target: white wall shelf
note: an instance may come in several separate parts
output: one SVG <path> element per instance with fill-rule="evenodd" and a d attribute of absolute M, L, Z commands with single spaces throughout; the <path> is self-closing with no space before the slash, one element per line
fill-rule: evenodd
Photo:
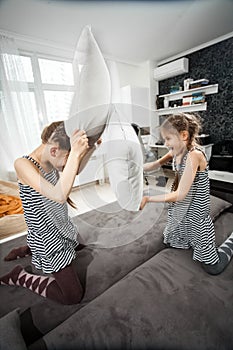
<path fill-rule="evenodd" d="M 161 138 L 158 131 L 160 124 L 160 116 L 164 116 L 182 112 L 186 113 L 193 112 L 203 111 L 207 110 L 207 102 L 199 103 L 192 103 L 188 105 L 184 105 L 173 107 L 169 107 L 169 101 L 182 100 L 186 96 L 191 95 L 195 93 L 201 92 L 206 95 L 213 94 L 218 92 L 218 84 L 213 84 L 195 88 L 176 92 L 167 94 L 159 95 L 159 98 L 164 98 L 165 104 L 168 107 L 164 108 L 157 109 L 153 115 L 151 115 L 151 128 L 150 132 L 152 141 L 151 144 L 155 143 Z"/>
<path fill-rule="evenodd" d="M 217 93 L 218 91 L 218 84 L 211 84 L 213 85 L 209 85 L 197 88 L 187 90 L 183 91 L 178 91 L 178 92 L 161 95 L 158 96 L 161 97 L 168 99 L 170 101 L 178 100 L 184 98 L 182 97 L 190 95 L 193 93 L 201 92 L 205 93 L 205 95 Z"/>
<path fill-rule="evenodd" d="M 174 101 L 183 99 L 183 97 L 191 95 L 198 92 L 203 92 L 205 95 L 217 93 L 218 91 L 218 84 L 211 84 L 213 85 L 209 85 L 201 87 L 178 92 L 161 95 L 159 95 L 160 98 L 164 98 L 165 101 L 166 99 L 169 105 L 169 101 Z M 173 114 L 181 112 L 189 112 L 202 111 L 207 110 L 207 103 L 205 102 L 203 103 L 199 103 L 181 106 L 164 108 L 161 108 L 157 110 L 157 115 L 166 115 Z"/>
<path fill-rule="evenodd" d="M 223 171 L 213 170 L 209 170 L 209 177 L 210 179 L 224 182 L 233 183 L 233 173 Z"/>
<path fill-rule="evenodd" d="M 185 106 L 181 106 L 164 108 L 159 109 L 156 111 L 158 115 L 168 115 L 177 113 L 182 112 L 189 112 L 202 111 L 207 109 L 207 103 L 205 102 L 203 103 L 193 104 Z"/>
<path fill-rule="evenodd" d="M 164 145 L 163 145 L 149 144 L 149 147 L 153 149 L 153 148 L 157 149 L 158 148 L 163 148 L 168 150 L 168 148 Z"/>

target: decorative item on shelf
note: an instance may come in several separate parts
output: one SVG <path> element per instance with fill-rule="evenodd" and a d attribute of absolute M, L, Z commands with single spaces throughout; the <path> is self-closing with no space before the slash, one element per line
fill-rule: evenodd
<path fill-rule="evenodd" d="M 205 93 L 199 92 L 195 93 L 193 93 L 192 96 L 192 104 L 204 103 L 205 101 Z"/>
<path fill-rule="evenodd" d="M 182 106 L 182 101 L 180 98 L 179 100 L 175 100 L 170 102 L 170 107 L 178 107 Z"/>
<path fill-rule="evenodd" d="M 209 80 L 205 79 L 199 79 L 201 80 L 191 81 L 189 84 L 189 89 L 199 88 L 201 87 L 205 87 L 207 84 L 208 86 Z"/>
<path fill-rule="evenodd" d="M 174 84 L 176 85 L 171 86 L 170 91 L 170 93 L 175 93 L 181 91 L 182 91 L 182 87 L 178 84 Z"/>
<path fill-rule="evenodd" d="M 184 91 L 189 90 L 189 87 L 190 83 L 194 80 L 191 78 L 187 78 L 189 79 L 185 79 L 183 83 L 184 83 Z"/>
<path fill-rule="evenodd" d="M 163 102 L 164 104 L 164 108 L 168 108 L 169 106 L 169 102 L 168 98 L 165 97 Z"/>
<path fill-rule="evenodd" d="M 192 101 L 192 95 L 186 95 L 188 96 L 184 96 L 182 100 L 182 105 L 185 106 L 191 105 Z"/>
<path fill-rule="evenodd" d="M 155 103 L 156 109 L 164 108 L 164 98 L 159 97 L 159 95 L 156 95 L 156 98 Z"/>

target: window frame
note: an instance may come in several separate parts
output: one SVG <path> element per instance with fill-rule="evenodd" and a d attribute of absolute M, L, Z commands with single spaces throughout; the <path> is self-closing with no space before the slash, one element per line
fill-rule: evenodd
<path fill-rule="evenodd" d="M 34 82 L 20 81 L 14 81 L 12 91 L 16 91 L 22 92 L 26 91 L 35 93 L 34 94 L 37 112 L 40 128 L 41 129 L 46 125 L 52 122 L 52 121 L 48 115 L 45 96 L 45 91 L 64 92 L 75 92 L 75 75 L 72 63 L 72 59 L 69 59 L 64 57 L 60 57 L 53 55 L 27 51 L 18 49 L 18 55 L 30 58 L 31 65 L 33 76 Z M 59 84 L 43 83 L 42 80 L 40 67 L 39 63 L 39 59 L 44 59 L 54 61 L 71 63 L 72 67 L 72 71 L 74 80 L 74 85 L 64 84 Z M 0 91 L 1 89 L 1 78 L 0 80 Z M 24 86 L 28 87 L 25 89 L 21 88 Z"/>

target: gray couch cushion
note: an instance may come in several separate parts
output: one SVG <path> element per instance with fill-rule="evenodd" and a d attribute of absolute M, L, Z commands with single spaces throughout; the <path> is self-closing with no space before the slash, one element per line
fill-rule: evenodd
<path fill-rule="evenodd" d="M 87 247 L 80 251 L 74 262 L 74 266 L 85 289 L 84 297 L 81 303 L 76 305 L 62 305 L 40 296 L 26 289 L 13 286 L 1 286 L 1 298 L 0 315 L 4 315 L 18 306 L 22 312 L 28 307 L 30 307 L 34 324 L 39 331 L 44 334 L 58 325 L 93 299 L 102 293 L 136 267 L 164 248 L 162 234 L 167 218 L 167 212 L 163 205 L 149 205 L 145 211 L 136 213 L 120 210 L 116 203 L 112 203 L 104 208 L 80 215 L 75 220 L 78 225 L 80 234 L 87 245 Z M 18 240 L 5 243 L 2 247 L 1 254 L 2 256 L 0 269 L 2 275 L 15 266 L 19 261 L 4 262 L 3 259 L 4 254 L 14 247 L 21 244 L 25 244 L 26 237 L 20 237 Z M 24 266 L 30 263 L 31 257 L 20 259 L 20 262 Z"/>
<path fill-rule="evenodd" d="M 210 215 L 212 220 L 215 221 L 223 212 L 231 207 L 232 207 L 232 205 L 231 203 L 224 200 L 220 198 L 216 197 L 212 195 L 210 195 Z"/>
<path fill-rule="evenodd" d="M 11 286 L 1 286 L 1 297 L 0 316 L 4 315 L 16 308 L 20 307 L 21 312 L 30 307 L 34 324 L 41 333 L 45 334 L 85 306 L 91 301 L 117 282 L 135 268 L 142 264 L 164 248 L 162 233 L 167 221 L 167 211 L 164 205 L 151 203 L 141 212 L 136 213 L 120 210 L 115 202 L 100 209 L 78 216 L 75 220 L 79 228 L 79 231 L 83 241 L 87 244 L 86 248 L 79 252 L 74 264 L 82 283 L 85 287 L 85 294 L 81 303 L 77 305 L 61 305 L 35 294 L 27 289 Z M 3 262 L 3 256 L 13 248 L 26 243 L 26 237 L 21 237 L 13 241 L 7 242 L 1 245 L 1 258 L 0 271 L 2 275 L 19 263 L 19 261 Z M 229 233 L 227 224 L 231 224 L 233 214 L 228 213 L 224 213 L 214 222 L 217 229 L 217 243 L 221 243 Z M 30 256 L 19 260 L 24 266 L 28 265 L 31 260 Z M 226 221 L 225 215 L 230 217 Z M 224 215 L 225 219 L 221 220 Z"/>
<path fill-rule="evenodd" d="M 193 261 L 191 250 L 165 249 L 137 268 L 105 292 L 44 337 L 48 349 L 60 349 L 64 350 L 79 349 L 165 349 L 190 349 L 194 350 L 207 349 L 213 349 L 224 350 L 233 348 L 233 339 L 232 335 L 233 323 L 232 312 L 233 308 L 232 285 L 233 263 L 219 276 L 211 276 L 206 274 L 199 264 Z"/>
<path fill-rule="evenodd" d="M 215 230 L 216 234 L 215 233 L 216 238 L 216 242 L 217 246 L 221 245 L 228 237 L 231 233 L 233 230 L 233 213 L 229 212 L 223 212 L 214 223 Z"/>
<path fill-rule="evenodd" d="M 22 333 L 21 335 L 19 312 L 18 314 L 19 309 L 15 309 L 0 319 L 0 349 L 5 350 L 26 350 L 27 348 L 22 335 Z"/>

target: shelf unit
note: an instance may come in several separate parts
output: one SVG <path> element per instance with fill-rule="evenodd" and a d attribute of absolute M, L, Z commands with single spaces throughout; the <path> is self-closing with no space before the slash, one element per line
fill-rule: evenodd
<path fill-rule="evenodd" d="M 168 148 L 164 145 L 163 145 L 149 144 L 149 147 L 153 149 L 154 147 L 155 149 L 160 148 L 167 149 L 168 151 Z"/>
<path fill-rule="evenodd" d="M 160 120 L 160 116 L 164 116 L 181 112 L 187 113 L 190 112 L 194 112 L 203 111 L 207 110 L 207 102 L 202 103 L 198 103 L 187 105 L 174 107 L 170 107 L 157 109 L 151 117 L 151 126 L 150 131 L 152 144 L 154 143 L 153 147 L 160 138 L 159 132 Z M 176 92 L 167 94 L 159 95 L 158 98 L 163 98 L 168 101 L 175 101 L 181 99 L 186 96 L 192 95 L 194 93 L 202 92 L 206 95 L 218 93 L 218 84 L 213 84 L 200 87 Z"/>
<path fill-rule="evenodd" d="M 224 171 L 213 170 L 209 170 L 210 186 L 210 193 L 213 195 L 223 199 L 233 204 L 233 173 Z M 229 212 L 233 212 L 233 208 L 229 208 Z"/>
<path fill-rule="evenodd" d="M 176 92 L 162 95 L 159 95 L 159 97 L 163 97 L 168 99 L 170 101 L 181 99 L 185 96 L 189 95 L 193 93 L 199 92 L 203 92 L 207 95 L 209 94 L 213 94 L 218 92 L 218 84 L 214 84 L 210 85 L 207 85 L 202 87 L 190 89 L 189 90 L 181 91 Z"/>
<path fill-rule="evenodd" d="M 178 92 L 161 95 L 159 95 L 159 99 L 161 97 L 165 99 L 169 102 L 169 101 L 173 101 L 181 99 L 186 96 L 190 95 L 194 93 L 201 92 L 205 93 L 205 95 L 217 93 L 218 91 L 218 84 L 211 84 L 213 85 L 209 85 L 201 87 Z M 207 109 L 207 104 L 205 101 L 204 103 L 200 103 L 183 106 L 171 107 L 158 109 L 157 112 L 158 115 L 166 115 L 175 113 L 180 112 L 189 112 L 202 111 Z"/>
<path fill-rule="evenodd" d="M 209 170 L 209 178 L 212 180 L 220 181 L 225 182 L 232 183 L 233 185 L 233 173 L 228 172 L 224 171 L 213 170 Z"/>
<path fill-rule="evenodd" d="M 184 106 L 171 107 L 158 109 L 157 112 L 158 115 L 168 115 L 181 112 L 189 112 L 202 111 L 207 109 L 207 103 L 205 102 L 203 103 L 201 103 Z"/>

